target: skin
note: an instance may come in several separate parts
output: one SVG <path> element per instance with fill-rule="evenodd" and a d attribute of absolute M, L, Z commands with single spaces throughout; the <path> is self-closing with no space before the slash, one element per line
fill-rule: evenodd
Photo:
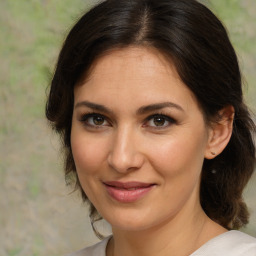
<path fill-rule="evenodd" d="M 193 94 L 180 79 L 173 64 L 169 62 L 158 52 L 152 48 L 131 47 L 113 50 L 96 61 L 87 79 L 83 79 L 74 88 L 74 106 L 71 135 L 71 143 L 73 155 L 79 179 L 85 193 L 101 215 L 111 224 L 113 231 L 113 237 L 110 241 L 107 248 L 107 255 L 121 255 L 125 256 L 136 255 L 174 255 L 181 256 L 189 255 L 210 239 L 226 231 L 226 230 L 208 218 L 201 207 L 199 198 L 200 178 L 204 158 L 213 158 L 223 150 L 230 137 L 232 126 L 229 121 L 210 126 L 206 124 L 201 110 Z M 109 195 L 103 182 L 108 181 L 119 181 L 123 182 L 136 181 L 155 184 L 145 196 L 134 202 L 124 203 L 116 201 Z M 144 107 L 167 102 L 172 104 L 158 109 Z M 232 107 L 222 112 L 226 115 L 232 115 Z M 151 116 L 157 114 L 157 119 Z M 87 115 L 95 112 L 94 116 Z"/>

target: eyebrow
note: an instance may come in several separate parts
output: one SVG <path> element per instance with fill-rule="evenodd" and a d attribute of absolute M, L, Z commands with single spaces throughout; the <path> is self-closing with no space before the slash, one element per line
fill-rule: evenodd
<path fill-rule="evenodd" d="M 180 111 L 183 111 L 184 113 L 184 109 L 179 105 L 175 103 L 171 102 L 165 102 L 161 103 L 151 104 L 149 105 L 140 107 L 137 111 L 138 116 L 139 115 L 154 111 L 159 110 L 165 108 L 174 108 Z"/>
<path fill-rule="evenodd" d="M 75 108 L 82 107 L 87 107 L 93 110 L 102 112 L 108 114 L 112 113 L 112 111 L 110 109 L 103 105 L 94 103 L 87 101 L 81 101 L 76 104 L 74 108 L 77 109 Z"/>
<path fill-rule="evenodd" d="M 137 115 L 141 115 L 146 113 L 158 110 L 165 108 L 174 108 L 180 111 L 183 111 L 184 113 L 184 109 L 179 105 L 175 103 L 169 102 L 165 102 L 161 103 L 157 103 L 144 106 L 140 107 L 136 112 Z M 93 110 L 102 112 L 108 114 L 114 113 L 110 109 L 105 106 L 100 104 L 94 103 L 87 101 L 81 101 L 76 104 L 74 108 L 83 107 L 87 107 Z"/>

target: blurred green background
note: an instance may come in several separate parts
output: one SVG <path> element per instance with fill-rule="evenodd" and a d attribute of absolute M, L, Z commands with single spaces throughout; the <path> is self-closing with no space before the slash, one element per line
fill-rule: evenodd
<path fill-rule="evenodd" d="M 46 92 L 58 53 L 65 35 L 84 10 L 90 7 L 96 1 L 90 0 L 0 0 L 0 7 L 0 171 L 0 255 L 16 256 L 61 255 L 78 249 L 97 241 L 91 230 L 87 215 L 87 208 L 83 205 L 78 194 L 70 194 L 70 189 L 65 187 L 61 156 L 59 153 L 58 140 L 47 125 L 44 115 L 44 108 L 46 97 Z M 255 113 L 256 110 L 256 0 L 205 0 L 204 2 L 221 18 L 229 31 L 231 39 L 237 51 L 245 80 L 245 92 L 246 100 Z M 256 237 L 256 180 L 255 175 L 245 191 L 245 197 L 252 214 L 251 221 L 244 231 Z M 101 228 L 105 229 L 104 223 Z"/>

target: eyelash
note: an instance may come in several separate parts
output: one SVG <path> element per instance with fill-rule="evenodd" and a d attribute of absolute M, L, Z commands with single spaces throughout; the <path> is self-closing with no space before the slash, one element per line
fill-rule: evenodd
<path fill-rule="evenodd" d="M 163 129 L 168 127 L 173 124 L 176 124 L 176 120 L 167 115 L 166 115 L 162 113 L 158 113 L 153 115 L 152 115 L 146 118 L 146 121 L 149 122 L 150 120 L 154 120 L 154 118 L 159 118 L 164 119 L 165 122 L 168 122 L 168 125 L 162 126 L 157 126 L 143 125 L 145 128 L 145 126 L 148 127 L 152 127 L 154 129 Z"/>
<path fill-rule="evenodd" d="M 92 112 L 93 113 L 89 113 L 83 114 L 79 120 L 81 122 L 82 122 L 85 127 L 89 127 L 96 128 L 96 129 L 100 128 L 106 125 L 102 125 L 90 124 L 88 123 L 88 119 L 91 118 L 99 117 L 103 119 L 105 123 L 106 120 L 109 124 L 110 123 L 108 119 L 103 115 L 98 113 Z M 112 124 L 108 125 L 109 126 Z"/>
<path fill-rule="evenodd" d="M 173 124 L 176 124 L 177 122 L 177 121 L 169 116 L 162 113 L 156 113 L 147 117 L 143 123 L 143 127 L 149 127 L 153 129 L 159 130 L 164 129 L 168 127 Z M 111 126 L 111 123 L 107 117 L 101 114 L 94 112 L 90 113 L 83 114 L 79 120 L 85 127 L 89 127 L 95 129 L 99 129 L 106 126 Z M 168 124 L 163 126 L 159 125 L 161 126 L 154 125 L 156 126 L 151 126 L 147 124 L 150 121 L 154 119 L 155 118 L 159 118 L 164 119 L 164 122 L 168 122 Z M 88 122 L 89 118 L 96 118 L 94 117 L 99 117 L 103 119 L 103 122 L 107 122 L 109 124 L 107 125 L 101 125 L 91 124 Z"/>

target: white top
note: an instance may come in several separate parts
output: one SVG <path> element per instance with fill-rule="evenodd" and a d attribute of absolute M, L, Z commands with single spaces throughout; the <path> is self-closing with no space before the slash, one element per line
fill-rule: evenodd
<path fill-rule="evenodd" d="M 256 238 L 253 237 L 239 231 L 228 231 L 210 240 L 189 256 L 256 256 Z M 73 253 L 67 256 L 106 256 L 106 247 L 110 237 L 108 237 L 100 242 L 92 246 L 83 249 L 77 252 Z"/>

